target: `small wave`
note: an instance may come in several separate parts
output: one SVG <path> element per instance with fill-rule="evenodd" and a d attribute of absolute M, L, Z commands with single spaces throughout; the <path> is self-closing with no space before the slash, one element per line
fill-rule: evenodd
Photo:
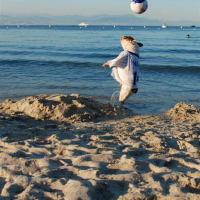
<path fill-rule="evenodd" d="M 101 62 L 93 62 L 73 61 L 66 61 L 44 60 L 39 60 L 13 59 L 15 60 L 7 59 L 3 60 L 0 60 L 0 63 L 1 67 L 5 66 L 14 67 L 12 66 L 18 67 L 16 66 L 25 67 L 50 67 L 69 68 L 73 67 L 74 68 L 78 68 L 80 67 L 85 69 L 88 68 L 98 68 L 103 65 L 102 64 Z M 190 66 L 186 66 L 166 65 L 155 65 L 141 64 L 140 69 L 144 72 L 161 72 L 180 73 L 194 73 L 199 74 L 200 72 L 200 66 L 194 65 Z"/>
<path fill-rule="evenodd" d="M 148 71 L 165 72 L 184 73 L 188 72 L 186 73 L 200 73 L 200 66 L 186 66 L 188 67 L 181 66 L 165 65 L 143 65 L 145 64 L 141 65 L 141 69 L 144 71 Z"/>
<path fill-rule="evenodd" d="M 70 58 L 85 58 L 89 59 L 94 58 L 100 59 L 98 58 L 105 59 L 112 59 L 116 57 L 117 55 L 118 54 L 113 54 L 109 52 L 107 53 L 100 53 L 102 52 L 96 53 L 90 52 L 89 50 L 87 51 L 82 52 L 66 51 L 52 51 L 52 49 L 48 51 L 42 49 L 33 51 L 29 49 L 30 50 L 1 50 L 0 53 L 1 55 L 12 56 L 20 56 L 18 57 L 27 56 L 36 56 L 38 57 L 45 56 L 46 58 L 47 59 L 51 57 L 65 58 L 69 57 Z"/>
<path fill-rule="evenodd" d="M 157 53 L 161 54 L 162 53 L 166 54 L 167 53 L 172 54 L 189 55 L 194 55 L 192 54 L 198 55 L 200 52 L 198 49 L 175 49 L 178 47 L 171 48 L 167 47 L 169 48 L 165 48 L 165 46 L 162 47 L 164 48 L 158 47 L 155 49 L 154 49 L 150 46 L 149 48 L 148 46 L 145 50 L 146 52 Z"/>
<path fill-rule="evenodd" d="M 46 60 L 30 60 L 20 59 L 12 60 L 6 59 L 8 60 L 0 60 L 0 65 L 2 66 L 6 65 L 11 66 L 15 65 L 15 66 L 19 65 L 20 66 L 48 66 L 50 67 L 55 66 L 66 67 L 70 66 L 77 67 L 88 67 L 93 66 L 100 65 L 100 63 L 87 62 L 69 61 L 64 61 Z"/>

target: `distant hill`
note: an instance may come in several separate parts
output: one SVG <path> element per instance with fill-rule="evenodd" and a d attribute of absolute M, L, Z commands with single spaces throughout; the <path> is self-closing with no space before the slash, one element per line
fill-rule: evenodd
<path fill-rule="evenodd" d="M 99 15 L 91 16 L 71 15 L 61 16 L 39 15 L 35 15 L 13 16 L 0 14 L 0 24 L 3 25 L 51 25 L 77 25 L 82 22 L 86 23 L 90 25 L 143 25 L 157 25 L 161 26 L 162 22 L 161 20 L 154 20 L 143 17 L 138 17 L 134 15 Z M 186 25 L 191 26 L 189 25 L 195 24 L 195 22 L 189 21 L 183 21 L 181 22 L 167 22 L 168 25 L 181 25 L 185 26 Z"/>

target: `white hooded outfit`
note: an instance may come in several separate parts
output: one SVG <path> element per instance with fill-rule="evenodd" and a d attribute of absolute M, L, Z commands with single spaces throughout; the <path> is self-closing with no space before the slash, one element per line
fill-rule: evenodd
<path fill-rule="evenodd" d="M 115 80 L 119 82 L 121 85 L 121 89 L 119 99 L 120 102 L 123 102 L 129 97 L 133 94 L 132 89 L 137 89 L 138 87 L 139 73 L 139 46 L 135 40 L 131 42 L 126 40 L 122 40 L 121 43 L 124 50 L 120 53 L 118 57 L 114 59 L 107 62 L 112 69 L 112 73 L 111 74 Z"/>

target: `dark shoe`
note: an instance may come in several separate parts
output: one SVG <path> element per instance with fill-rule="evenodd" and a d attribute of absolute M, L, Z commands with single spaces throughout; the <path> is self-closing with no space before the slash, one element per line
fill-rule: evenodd
<path fill-rule="evenodd" d="M 118 108 L 123 109 L 124 102 L 120 102 L 120 107 Z"/>

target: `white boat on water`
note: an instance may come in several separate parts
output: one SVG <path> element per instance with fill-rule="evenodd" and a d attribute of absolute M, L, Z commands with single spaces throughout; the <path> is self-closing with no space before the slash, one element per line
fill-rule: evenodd
<path fill-rule="evenodd" d="M 168 28 L 168 26 L 165 22 L 162 26 L 162 28 Z"/>
<path fill-rule="evenodd" d="M 166 12 L 165 11 L 164 22 L 162 25 L 162 28 L 168 28 L 168 24 L 167 26 L 166 21 L 165 19 L 166 17 Z"/>
<path fill-rule="evenodd" d="M 82 22 L 82 23 L 79 24 L 79 26 L 83 26 L 87 27 L 89 25 L 87 24 Z"/>

